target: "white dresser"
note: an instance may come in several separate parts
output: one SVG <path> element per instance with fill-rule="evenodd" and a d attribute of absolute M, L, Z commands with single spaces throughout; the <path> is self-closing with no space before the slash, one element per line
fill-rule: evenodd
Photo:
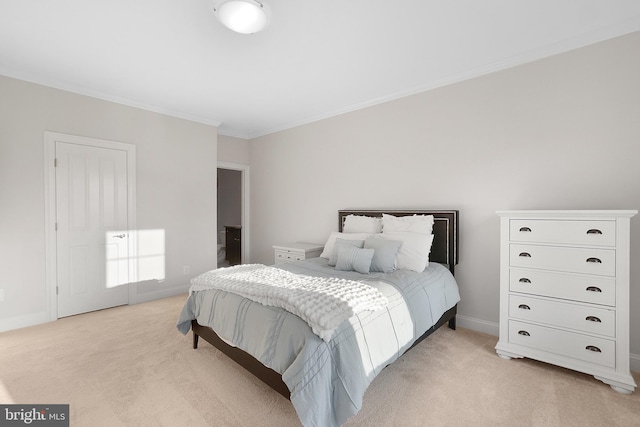
<path fill-rule="evenodd" d="M 292 261 L 308 259 L 309 258 L 319 257 L 323 250 L 323 246 L 318 244 L 295 242 L 290 243 L 280 244 L 273 246 L 275 253 L 275 264 Z"/>
<path fill-rule="evenodd" d="M 638 213 L 634 210 L 592 211 L 498 211 L 501 221 L 500 290 L 500 332 L 496 352 L 504 359 L 527 357 L 593 375 L 620 393 L 632 393 L 637 385 L 630 373 L 629 318 L 630 218 Z"/>

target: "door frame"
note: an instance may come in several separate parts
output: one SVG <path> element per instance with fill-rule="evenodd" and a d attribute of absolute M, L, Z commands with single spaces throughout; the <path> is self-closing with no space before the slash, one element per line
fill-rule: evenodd
<path fill-rule="evenodd" d="M 249 219 L 250 215 L 249 194 L 250 172 L 250 165 L 228 162 L 223 162 L 219 161 L 217 164 L 217 168 L 240 171 L 241 173 L 241 186 L 242 190 L 241 201 L 241 215 L 242 219 L 241 240 L 241 262 L 245 263 L 249 262 L 250 246 L 250 223 Z"/>
<path fill-rule="evenodd" d="M 127 155 L 128 210 L 127 215 L 129 230 L 129 252 L 130 256 L 129 269 L 129 276 L 130 280 L 128 294 L 128 305 L 135 304 L 137 299 L 136 272 L 137 268 L 136 262 L 130 262 L 135 259 L 137 245 L 136 226 L 136 146 L 132 144 L 45 131 L 44 135 L 45 221 L 45 258 L 46 262 L 45 283 L 45 294 L 47 309 L 47 320 L 53 321 L 58 319 L 57 291 L 57 247 L 56 224 L 56 173 L 55 164 L 56 142 L 62 142 L 100 148 L 112 149 L 126 151 Z"/>

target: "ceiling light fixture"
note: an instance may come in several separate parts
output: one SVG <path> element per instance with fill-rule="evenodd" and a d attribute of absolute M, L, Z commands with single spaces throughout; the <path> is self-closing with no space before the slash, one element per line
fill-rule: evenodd
<path fill-rule="evenodd" d="M 214 9 L 218 20 L 229 29 L 242 34 L 251 34 L 256 33 L 264 29 L 268 22 L 268 17 L 264 5 L 258 1 L 252 0 L 229 0 L 221 3 L 218 7 Z"/>

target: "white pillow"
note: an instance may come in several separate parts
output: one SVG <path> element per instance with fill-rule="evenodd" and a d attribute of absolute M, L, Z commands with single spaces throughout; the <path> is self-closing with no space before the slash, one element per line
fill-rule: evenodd
<path fill-rule="evenodd" d="M 343 233 L 382 233 L 382 219 L 380 218 L 364 216 L 353 215 L 349 215 L 345 217 L 343 228 Z"/>
<path fill-rule="evenodd" d="M 323 251 L 320 256 L 322 258 L 330 259 L 334 251 L 335 242 L 337 237 L 345 240 L 364 240 L 372 234 L 368 233 L 349 233 L 331 232 L 325 244 Z"/>
<path fill-rule="evenodd" d="M 391 232 L 381 234 L 382 237 L 389 240 L 399 241 L 403 242 L 396 256 L 396 268 L 420 272 L 424 271 L 428 264 L 429 255 L 434 236 L 420 233 L 408 232 Z"/>
<path fill-rule="evenodd" d="M 430 235 L 432 232 L 434 221 L 433 215 L 419 215 L 395 217 L 391 215 L 383 214 L 383 233 L 392 232 L 412 232 Z"/>

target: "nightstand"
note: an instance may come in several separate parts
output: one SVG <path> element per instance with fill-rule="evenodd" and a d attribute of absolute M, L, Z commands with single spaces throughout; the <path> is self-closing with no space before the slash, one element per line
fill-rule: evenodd
<path fill-rule="evenodd" d="M 290 243 L 280 244 L 272 246 L 275 252 L 275 264 L 292 261 L 302 260 L 312 258 L 319 257 L 323 250 L 323 246 L 318 244 L 295 242 Z"/>

